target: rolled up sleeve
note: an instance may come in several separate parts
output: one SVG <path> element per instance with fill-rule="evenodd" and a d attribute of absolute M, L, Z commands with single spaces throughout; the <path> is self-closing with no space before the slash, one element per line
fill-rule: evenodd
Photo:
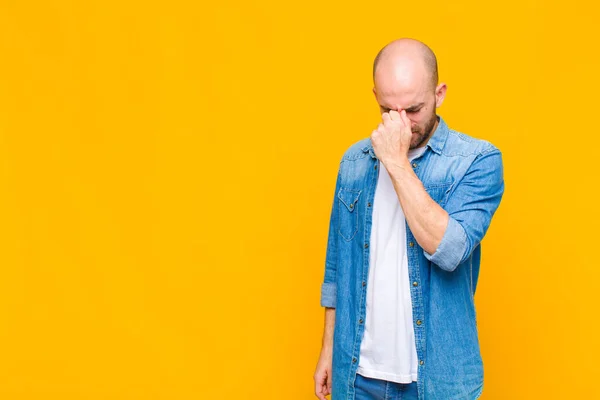
<path fill-rule="evenodd" d="M 476 157 L 463 177 L 450 193 L 444 209 L 448 212 L 449 218 L 448 223 L 441 241 L 433 254 L 423 250 L 425 257 L 433 263 L 446 271 L 453 271 L 470 256 L 472 252 L 484 237 L 489 227 L 492 218 L 500 203 L 504 190 L 503 168 L 501 152 L 495 146 L 490 146 Z"/>
<path fill-rule="evenodd" d="M 321 286 L 321 292 L 320 305 L 323 307 L 335 308 L 336 304 L 336 300 L 337 288 L 335 283 L 324 282 Z"/>
<path fill-rule="evenodd" d="M 450 217 L 443 237 L 435 252 L 431 254 L 424 250 L 424 254 L 426 258 L 443 269 L 449 271 L 453 270 L 460 264 L 462 257 L 465 252 L 467 244 L 467 239 L 465 231 L 461 224 L 451 217 Z"/>

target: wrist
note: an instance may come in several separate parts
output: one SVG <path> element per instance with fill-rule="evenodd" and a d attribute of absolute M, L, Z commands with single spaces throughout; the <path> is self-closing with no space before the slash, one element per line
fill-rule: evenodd
<path fill-rule="evenodd" d="M 391 160 L 387 160 L 383 163 L 391 176 L 403 173 L 408 171 L 412 171 L 412 167 L 406 155 L 402 155 Z"/>
<path fill-rule="evenodd" d="M 332 343 L 323 343 L 321 349 L 321 353 L 331 353 L 333 349 L 333 347 Z"/>

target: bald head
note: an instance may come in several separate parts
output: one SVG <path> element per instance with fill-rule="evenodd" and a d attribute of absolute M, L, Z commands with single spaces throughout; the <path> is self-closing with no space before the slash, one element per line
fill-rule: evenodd
<path fill-rule="evenodd" d="M 436 56 L 428 46 L 418 40 L 407 38 L 402 38 L 389 43 L 381 49 L 375 58 L 373 66 L 373 79 L 376 85 L 379 78 L 391 79 L 423 79 L 428 81 L 433 89 L 438 83 L 438 73 Z"/>

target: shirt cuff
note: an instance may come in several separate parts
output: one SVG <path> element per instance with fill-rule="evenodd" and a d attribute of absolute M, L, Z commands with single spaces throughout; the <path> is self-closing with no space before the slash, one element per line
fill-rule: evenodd
<path fill-rule="evenodd" d="M 321 287 L 321 294 L 320 303 L 322 307 L 336 308 L 336 295 L 337 289 L 335 283 L 323 283 Z"/>
<path fill-rule="evenodd" d="M 437 265 L 442 269 L 448 271 L 453 271 L 459 264 L 464 254 L 467 244 L 467 239 L 465 231 L 461 224 L 450 216 L 448 222 L 445 232 L 441 241 L 433 255 L 424 250 L 423 250 L 425 257 L 433 263 Z"/>

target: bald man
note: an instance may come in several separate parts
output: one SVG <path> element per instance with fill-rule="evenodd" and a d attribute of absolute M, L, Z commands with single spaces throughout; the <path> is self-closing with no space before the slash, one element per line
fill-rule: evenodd
<path fill-rule="evenodd" d="M 320 304 L 325 308 L 325 323 L 321 353 L 314 376 L 316 396 L 322 400 L 330 393 L 332 400 L 400 399 L 443 400 L 478 399 L 483 391 L 483 364 L 479 347 L 474 298 L 479 274 L 482 240 L 500 203 L 504 190 L 502 154 L 491 142 L 450 129 L 436 111 L 446 96 L 447 84 L 439 83 L 436 57 L 429 47 L 415 39 L 400 39 L 387 44 L 376 56 L 373 69 L 374 94 L 381 112 L 381 122 L 369 137 L 351 145 L 340 160 L 329 225 L 324 278 L 321 288 Z"/>

